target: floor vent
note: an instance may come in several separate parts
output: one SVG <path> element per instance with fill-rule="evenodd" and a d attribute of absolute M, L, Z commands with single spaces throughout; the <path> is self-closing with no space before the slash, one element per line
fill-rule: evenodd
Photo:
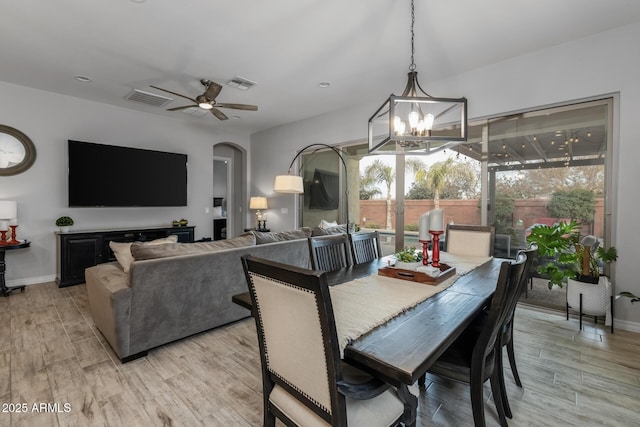
<path fill-rule="evenodd" d="M 251 81 L 247 79 L 237 76 L 231 80 L 226 84 L 230 86 L 241 90 L 247 90 L 256 85 L 256 82 Z"/>
<path fill-rule="evenodd" d="M 134 89 L 125 96 L 125 99 L 150 105 L 155 106 L 163 106 L 174 100 L 170 98 L 152 93 L 136 89 Z"/>

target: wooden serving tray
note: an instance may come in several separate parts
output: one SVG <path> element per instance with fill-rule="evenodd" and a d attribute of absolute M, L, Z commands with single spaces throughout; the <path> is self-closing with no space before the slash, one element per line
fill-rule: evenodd
<path fill-rule="evenodd" d="M 378 274 L 384 276 L 389 277 L 432 285 L 438 285 L 452 276 L 456 273 L 456 268 L 443 263 L 442 262 L 439 267 L 441 272 L 437 277 L 433 277 L 424 272 L 403 269 L 392 267 L 386 267 L 378 269 Z"/>

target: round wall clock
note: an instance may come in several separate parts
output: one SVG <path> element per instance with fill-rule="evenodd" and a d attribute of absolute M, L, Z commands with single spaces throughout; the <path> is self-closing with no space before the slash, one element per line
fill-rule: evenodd
<path fill-rule="evenodd" d="M 5 125 L 0 125 L 0 176 L 16 175 L 25 171 L 31 167 L 35 161 L 36 155 L 36 150 L 34 144 L 27 135 L 16 129 Z"/>

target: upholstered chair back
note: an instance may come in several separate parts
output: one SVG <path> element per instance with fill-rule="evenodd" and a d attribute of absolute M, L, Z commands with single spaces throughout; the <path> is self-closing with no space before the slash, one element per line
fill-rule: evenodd
<path fill-rule="evenodd" d="M 284 270 L 275 263 L 257 259 L 243 258 L 253 305 L 253 314 L 256 320 L 263 367 L 264 392 L 269 398 L 269 404 L 288 414 L 294 413 L 293 419 L 314 419 L 331 423 L 333 418 L 346 419 L 345 398 L 337 392 L 336 380 L 343 378 L 339 365 L 339 352 L 336 338 L 335 323 L 326 280 L 322 273 L 290 267 Z"/>
<path fill-rule="evenodd" d="M 454 255 L 467 256 L 492 256 L 495 236 L 495 230 L 493 226 L 459 225 L 449 224 L 447 227 L 445 240 L 446 252 Z"/>

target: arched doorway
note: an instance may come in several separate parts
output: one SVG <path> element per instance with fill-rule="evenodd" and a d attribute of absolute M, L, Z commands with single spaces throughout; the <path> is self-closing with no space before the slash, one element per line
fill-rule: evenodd
<path fill-rule="evenodd" d="M 247 168 L 246 151 L 241 147 L 229 142 L 224 142 L 213 145 L 213 173 L 212 192 L 214 211 L 212 227 L 214 239 L 231 238 L 242 233 L 245 225 L 245 209 L 247 197 Z M 224 233 L 221 228 L 225 228 Z"/>

